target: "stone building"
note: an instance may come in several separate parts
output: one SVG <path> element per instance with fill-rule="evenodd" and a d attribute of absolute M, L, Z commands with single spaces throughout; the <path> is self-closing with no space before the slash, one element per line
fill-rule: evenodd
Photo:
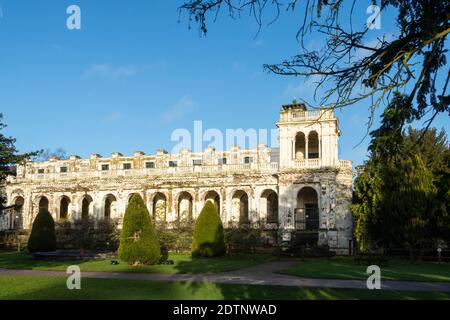
<path fill-rule="evenodd" d="M 321 246 L 327 244 L 333 248 L 348 248 L 352 235 L 353 222 L 350 207 L 352 196 L 352 162 L 338 159 L 338 140 L 340 133 L 338 121 L 332 110 L 307 110 L 303 104 L 294 103 L 282 107 L 277 126 L 279 130 L 279 148 L 272 149 L 262 144 L 251 150 L 234 147 L 227 151 L 220 151 L 208 147 L 201 154 L 183 150 L 178 154 L 170 154 L 160 149 L 154 156 L 136 152 L 130 157 L 115 152 L 108 159 L 93 153 L 88 160 L 73 156 L 66 160 L 53 158 L 46 162 L 30 162 L 17 168 L 17 175 L 9 179 L 5 188 L 9 205 L 16 205 L 16 210 L 4 218 L 3 229 L 29 229 L 41 206 L 48 208 L 56 220 L 68 220 L 90 217 L 97 221 L 101 219 L 121 219 L 132 194 L 140 194 L 148 206 L 149 212 L 156 221 L 175 222 L 179 219 L 196 219 L 206 201 L 212 201 L 216 204 L 225 227 L 264 228 L 270 230 L 278 230 L 280 236 L 289 237 L 291 233 L 312 235 Z"/>

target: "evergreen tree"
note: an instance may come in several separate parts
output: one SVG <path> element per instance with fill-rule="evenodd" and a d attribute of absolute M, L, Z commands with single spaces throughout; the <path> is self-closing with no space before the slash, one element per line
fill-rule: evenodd
<path fill-rule="evenodd" d="M 193 257 L 216 257 L 224 255 L 226 251 L 223 226 L 219 215 L 217 211 L 217 207 L 210 201 L 207 201 L 198 218 L 195 227 L 192 248 L 192 253 Z"/>
<path fill-rule="evenodd" d="M 50 252 L 56 250 L 56 245 L 55 224 L 53 218 L 47 209 L 41 208 L 33 223 L 32 230 L 29 239 L 28 244 L 28 248 L 29 252 L 33 253 L 38 252 Z"/>
<path fill-rule="evenodd" d="M 123 227 L 118 254 L 118 258 L 132 265 L 152 265 L 156 264 L 160 261 L 161 253 L 160 245 L 152 222 L 147 208 L 143 200 L 140 195 L 135 194 L 131 198 L 130 202 L 126 210 L 123 223 Z"/>
<path fill-rule="evenodd" d="M 8 126 L 3 123 L 3 116 L 0 112 L 0 186 L 4 185 L 8 176 L 15 175 L 14 166 L 25 161 L 30 158 L 37 155 L 40 152 L 36 152 L 21 154 L 19 154 L 15 146 L 16 141 L 14 138 L 5 136 L 1 131 Z M 4 206 L 6 201 L 5 196 L 1 191 L 0 194 L 0 216 L 3 212 L 3 208 L 4 209 L 10 208 Z"/>
<path fill-rule="evenodd" d="M 448 232 L 450 225 L 448 213 L 448 169 L 449 149 L 444 131 L 437 135 L 435 130 L 417 130 L 410 128 L 405 132 L 403 128 L 409 117 L 408 99 L 396 93 L 392 103 L 385 110 L 380 128 L 371 133 L 372 139 L 369 149 L 370 157 L 355 181 L 355 202 L 352 208 L 356 224 L 355 235 L 362 250 L 366 250 L 375 245 L 398 246 L 408 248 L 413 256 L 413 250 L 435 246 L 437 242 L 449 239 Z"/>

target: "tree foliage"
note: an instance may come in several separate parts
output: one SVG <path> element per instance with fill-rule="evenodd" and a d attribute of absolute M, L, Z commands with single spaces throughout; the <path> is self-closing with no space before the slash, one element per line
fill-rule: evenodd
<path fill-rule="evenodd" d="M 3 121 L 3 116 L 0 112 L 0 187 L 4 185 L 6 181 L 7 177 L 15 174 L 14 167 L 15 165 L 23 162 L 37 154 L 37 152 L 20 154 L 17 149 L 15 145 L 16 139 L 7 136 L 2 132 L 7 126 Z M 4 195 L 0 191 L 0 216 L 2 213 L 3 209 L 7 209 L 4 206 L 6 199 Z"/>
<path fill-rule="evenodd" d="M 118 258 L 132 265 L 139 265 L 143 264 L 148 265 L 153 265 L 159 262 L 161 254 L 161 250 L 157 236 L 147 208 L 143 200 L 140 195 L 134 194 L 132 197 L 126 210 L 123 222 L 123 227 L 118 254 Z"/>
<path fill-rule="evenodd" d="M 362 169 L 355 182 L 355 203 L 352 208 L 355 218 L 356 225 L 355 234 L 360 246 L 364 250 L 378 244 L 403 246 L 411 250 L 430 247 L 443 240 L 449 241 L 450 222 L 448 209 L 449 191 L 449 167 L 450 151 L 444 130 L 439 135 L 435 129 L 427 131 L 423 129 L 419 130 L 409 127 L 407 131 L 403 130 L 408 117 L 408 97 L 396 94 L 391 104 L 385 110 L 380 128 L 371 133 L 370 158 Z"/>
<path fill-rule="evenodd" d="M 49 160 L 50 158 L 55 157 L 61 160 L 68 160 L 69 158 L 65 149 L 61 148 L 59 148 L 53 151 L 49 149 L 39 151 L 33 159 L 33 161 L 38 162 L 44 162 Z"/>
<path fill-rule="evenodd" d="M 242 13 L 250 13 L 261 28 L 266 19 L 270 25 L 280 18 L 284 11 L 302 15 L 298 28 L 297 37 L 300 52 L 278 63 L 264 65 L 265 70 L 279 75 L 312 78 L 317 85 L 316 89 L 325 89 L 315 105 L 312 101 L 306 102 L 312 106 L 329 105 L 333 108 L 341 108 L 369 98 L 371 104 L 372 114 L 369 124 L 373 121 L 373 112 L 380 104 L 389 103 L 393 93 L 397 91 L 407 91 L 408 106 L 411 118 L 420 119 L 429 113 L 428 127 L 439 112 L 450 112 L 449 104 L 450 96 L 447 91 L 450 74 L 446 65 L 448 51 L 444 44 L 450 31 L 450 2 L 439 0 L 373 0 L 372 3 L 379 6 L 382 18 L 387 11 L 393 12 L 396 18 L 396 30 L 392 32 L 393 36 L 387 35 L 373 39 L 369 24 L 355 26 L 353 22 L 360 12 L 356 12 L 357 0 L 189 0 L 179 7 L 180 13 L 187 12 L 190 22 L 197 23 L 202 33 L 207 34 L 209 21 L 217 19 L 223 10 L 233 18 L 239 18 Z M 319 34 L 325 37 L 324 47 L 311 48 L 308 37 L 312 33 L 314 37 Z"/>
<path fill-rule="evenodd" d="M 224 231 L 222 223 L 216 207 L 211 201 L 207 201 L 198 218 L 195 226 L 192 247 L 192 253 L 193 257 L 216 257 L 224 255 L 226 252 L 226 248 L 224 238 Z"/>
<path fill-rule="evenodd" d="M 47 209 L 41 208 L 33 223 L 31 232 L 28 243 L 28 249 L 31 253 L 40 252 L 50 252 L 56 250 L 56 246 L 55 223 L 53 218 Z"/>

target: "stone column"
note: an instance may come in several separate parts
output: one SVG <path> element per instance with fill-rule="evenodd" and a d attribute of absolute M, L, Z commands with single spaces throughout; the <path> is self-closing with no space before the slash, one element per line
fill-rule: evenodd
<path fill-rule="evenodd" d="M 287 231 L 295 229 L 295 207 L 292 202 L 291 198 L 292 191 L 289 187 L 285 186 L 280 186 L 279 195 L 279 220 L 280 228 Z"/>
<path fill-rule="evenodd" d="M 309 134 L 307 137 L 305 134 L 305 159 L 308 160 L 309 158 Z"/>
<path fill-rule="evenodd" d="M 220 213 L 222 221 L 223 224 L 225 228 L 229 227 L 228 224 L 229 220 L 228 215 L 229 214 L 228 207 L 228 200 L 227 193 L 225 188 L 222 188 L 220 191 L 219 195 L 220 197 Z"/>

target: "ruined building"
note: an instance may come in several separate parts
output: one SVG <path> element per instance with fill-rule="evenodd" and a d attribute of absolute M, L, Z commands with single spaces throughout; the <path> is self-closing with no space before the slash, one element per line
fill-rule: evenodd
<path fill-rule="evenodd" d="M 96 220 L 105 219 L 121 219 L 132 194 L 137 193 L 143 197 L 153 218 L 157 221 L 175 222 L 179 219 L 196 219 L 206 201 L 212 201 L 216 204 L 225 227 L 262 228 L 269 230 L 279 230 L 280 237 L 289 238 L 290 233 L 311 235 L 316 243 L 334 248 L 347 248 L 352 237 L 352 216 L 350 210 L 352 195 L 352 162 L 338 159 L 339 123 L 332 110 L 307 110 L 303 104 L 294 103 L 283 107 L 277 124 L 279 131 L 279 148 L 271 149 L 264 145 L 258 145 L 256 149 L 246 150 L 235 147 L 228 151 L 219 151 L 208 147 L 201 154 L 183 150 L 177 155 L 158 150 L 155 156 L 136 151 L 131 157 L 114 152 L 109 159 L 94 153 L 88 160 L 73 155 L 68 160 L 51 159 L 47 162 L 30 162 L 17 168 L 17 175 L 9 179 L 5 189 L 9 205 L 16 205 L 15 211 L 3 217 L 3 229 L 29 229 L 41 206 L 48 208 L 56 220 L 68 220 L 90 217 Z"/>

